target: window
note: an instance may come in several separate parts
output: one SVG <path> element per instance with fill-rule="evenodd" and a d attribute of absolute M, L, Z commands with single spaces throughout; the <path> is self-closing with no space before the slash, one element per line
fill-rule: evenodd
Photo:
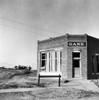
<path fill-rule="evenodd" d="M 74 52 L 73 54 L 73 58 L 74 58 L 77 57 L 75 58 L 80 57 L 80 53 L 78 52 Z"/>
<path fill-rule="evenodd" d="M 53 70 L 52 65 L 52 52 L 49 52 L 49 71 L 52 71 Z"/>
<path fill-rule="evenodd" d="M 47 54 L 45 53 L 41 53 L 41 70 L 46 70 L 46 66 Z"/>
<path fill-rule="evenodd" d="M 60 51 L 60 69 L 62 66 L 62 51 Z"/>
<path fill-rule="evenodd" d="M 92 73 L 96 72 L 94 70 L 94 55 L 92 55 Z"/>
<path fill-rule="evenodd" d="M 97 55 L 96 58 L 97 66 L 96 64 L 97 68 L 97 73 L 99 73 L 99 55 Z"/>
<path fill-rule="evenodd" d="M 41 71 L 51 72 L 55 72 L 60 71 L 60 67 L 62 66 L 62 51 L 60 50 L 56 50 L 54 51 L 55 50 L 51 51 L 41 52 L 41 59 L 40 57 L 41 61 Z"/>
<path fill-rule="evenodd" d="M 57 52 L 55 50 L 55 71 L 57 71 Z"/>
<path fill-rule="evenodd" d="M 92 55 L 92 73 L 99 73 L 99 54 L 95 53 L 96 54 Z"/>
<path fill-rule="evenodd" d="M 80 66 L 80 64 L 79 60 L 74 60 L 73 62 L 73 66 L 77 68 L 81 67 Z"/>

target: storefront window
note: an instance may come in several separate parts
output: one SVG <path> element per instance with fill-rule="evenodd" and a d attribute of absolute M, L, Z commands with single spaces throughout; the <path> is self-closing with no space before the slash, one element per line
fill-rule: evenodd
<path fill-rule="evenodd" d="M 44 52 L 42 53 L 41 51 L 41 71 L 54 72 L 60 71 L 60 67 L 62 66 L 62 51 L 58 50 L 56 51 L 52 51 Z"/>

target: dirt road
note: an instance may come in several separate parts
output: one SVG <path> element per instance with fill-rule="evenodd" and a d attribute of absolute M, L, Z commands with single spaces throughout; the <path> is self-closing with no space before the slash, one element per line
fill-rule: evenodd
<path fill-rule="evenodd" d="M 4 90 L 1 94 L 0 92 L 0 100 L 79 100 L 77 99 L 82 100 L 99 100 L 99 93 L 97 92 L 87 91 L 80 89 L 70 88 L 66 88 L 60 87 L 58 88 L 34 88 L 34 89 L 32 88 L 28 89 L 30 88 L 26 89 L 26 88 L 13 90 L 9 89 L 10 90 L 5 92 Z"/>

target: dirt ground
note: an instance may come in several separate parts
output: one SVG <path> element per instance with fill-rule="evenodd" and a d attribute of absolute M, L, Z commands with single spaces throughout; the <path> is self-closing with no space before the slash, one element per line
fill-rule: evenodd
<path fill-rule="evenodd" d="M 78 82 L 74 82 L 74 83 L 71 81 L 61 81 L 61 87 L 58 87 L 58 80 L 56 79 L 52 80 L 48 79 L 44 79 L 43 81 L 43 78 L 40 82 L 40 86 L 38 87 L 37 83 L 38 81 L 36 77 L 35 78 L 32 74 L 26 75 L 28 74 L 22 74 L 18 75 L 12 75 L 14 76 L 6 79 L 1 79 L 0 82 L 0 100 L 99 100 L 99 92 L 95 92 L 90 90 L 86 90 L 86 83 L 85 86 L 80 84 L 82 83 Z M 12 92 L 11 90 L 12 88 Z M 16 90 L 17 88 L 17 92 Z"/>
<path fill-rule="evenodd" d="M 99 93 L 90 91 L 86 91 L 78 89 L 70 88 L 43 88 L 41 89 L 35 90 L 35 89 L 31 91 L 21 92 L 14 92 L 4 93 L 0 93 L 0 100 L 99 100 Z"/>

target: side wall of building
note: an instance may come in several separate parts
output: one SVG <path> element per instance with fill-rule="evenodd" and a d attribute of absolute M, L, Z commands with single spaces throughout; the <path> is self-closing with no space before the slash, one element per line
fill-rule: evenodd
<path fill-rule="evenodd" d="M 67 75 L 67 71 L 66 67 L 67 63 L 67 52 L 66 47 L 67 49 L 66 45 L 67 47 L 67 41 L 66 43 L 67 39 L 65 34 L 64 36 L 57 37 L 55 38 L 51 38 L 46 40 L 40 41 L 38 41 L 38 50 L 37 57 L 37 61 L 38 65 L 37 63 L 38 68 L 37 66 L 38 70 L 38 74 L 40 71 L 40 52 L 44 50 L 44 51 L 49 50 L 50 51 L 52 49 L 59 48 L 63 48 L 62 51 L 62 65 L 60 69 L 61 73 L 62 73 L 62 77 L 64 78 L 68 78 L 66 77 Z"/>
<path fill-rule="evenodd" d="M 87 71 L 88 75 L 88 79 L 90 79 L 97 78 L 95 79 L 99 78 L 99 74 L 95 72 L 95 73 L 92 72 L 93 62 L 93 57 L 91 57 L 95 54 L 99 54 L 99 39 L 93 38 L 95 37 L 87 36 L 87 42 L 88 48 L 87 49 L 88 55 L 87 59 L 88 57 L 88 73 Z M 99 67 L 99 66 L 98 65 L 98 67 Z"/>

